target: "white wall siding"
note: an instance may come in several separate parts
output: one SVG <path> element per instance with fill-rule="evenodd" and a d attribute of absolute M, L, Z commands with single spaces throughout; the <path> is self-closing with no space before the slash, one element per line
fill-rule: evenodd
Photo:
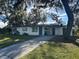
<path fill-rule="evenodd" d="M 39 35 L 39 27 L 37 28 L 37 32 L 32 32 L 32 27 L 28 27 L 28 34 L 31 35 Z"/>
<path fill-rule="evenodd" d="M 45 32 L 44 29 L 46 27 L 42 27 L 42 34 L 43 36 Z"/>
<path fill-rule="evenodd" d="M 25 27 L 17 27 L 17 31 L 19 31 L 20 35 L 24 35 L 22 34 L 27 33 L 29 35 L 39 35 L 39 27 L 37 28 L 37 32 L 32 32 L 32 27 L 29 27 L 28 26 L 26 31 L 22 29 L 25 28 L 27 27 Z M 55 31 L 55 35 L 63 35 L 63 27 L 59 27 L 57 28 L 56 26 Z M 45 27 L 42 27 L 42 34 L 43 36 L 45 32 L 45 28 L 44 30 Z M 52 35 L 52 31 L 51 29 L 51 33 Z"/>
<path fill-rule="evenodd" d="M 21 34 L 19 35 L 23 35 L 22 27 L 17 27 L 17 31 Z"/>
<path fill-rule="evenodd" d="M 73 36 L 75 34 L 73 32 L 75 28 L 73 26 L 70 34 L 70 36 Z"/>
<path fill-rule="evenodd" d="M 20 35 L 24 35 L 22 34 L 27 33 L 29 35 L 39 35 L 39 27 L 37 28 L 37 32 L 32 32 L 32 27 L 28 27 L 27 28 L 26 32 L 25 30 L 24 32 L 22 28 L 26 28 L 26 27 L 17 27 L 17 31 L 19 31 Z"/>
<path fill-rule="evenodd" d="M 59 28 L 55 28 L 55 35 L 63 35 L 63 28 L 61 27 L 57 27 Z"/>

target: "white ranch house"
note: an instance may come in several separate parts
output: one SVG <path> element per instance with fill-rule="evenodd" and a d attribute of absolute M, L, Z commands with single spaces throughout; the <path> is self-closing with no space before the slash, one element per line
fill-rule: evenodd
<path fill-rule="evenodd" d="M 66 33 L 64 33 L 66 26 L 58 25 L 57 25 L 49 24 L 51 25 L 45 24 L 42 25 L 38 25 L 34 26 L 33 25 L 27 26 L 17 26 L 16 29 L 19 33 L 21 35 L 26 34 L 30 35 L 34 35 L 37 36 L 35 35 L 39 36 L 37 35 L 42 36 L 47 36 L 51 35 L 56 36 L 61 36 Z M 12 33 L 14 34 L 16 32 L 13 31 Z M 72 35 L 72 31 L 71 34 L 69 35 Z"/>

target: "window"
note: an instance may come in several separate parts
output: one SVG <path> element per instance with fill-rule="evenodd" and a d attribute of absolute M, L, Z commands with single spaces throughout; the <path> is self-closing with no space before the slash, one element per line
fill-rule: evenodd
<path fill-rule="evenodd" d="M 50 28 L 49 27 L 45 27 L 45 30 L 50 30 Z"/>
<path fill-rule="evenodd" d="M 23 31 L 27 31 L 27 27 L 23 27 L 22 29 Z"/>
<path fill-rule="evenodd" d="M 37 27 L 32 27 L 32 32 L 37 32 L 38 28 L 37 30 Z"/>

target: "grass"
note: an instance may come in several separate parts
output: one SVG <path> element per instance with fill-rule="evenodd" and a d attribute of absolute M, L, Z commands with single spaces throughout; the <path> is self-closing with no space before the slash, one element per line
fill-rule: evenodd
<path fill-rule="evenodd" d="M 71 43 L 58 43 L 50 42 L 45 44 L 44 44 L 39 47 L 27 55 L 26 55 L 23 57 L 19 59 L 79 59 L 79 47 L 78 47 Z"/>
<path fill-rule="evenodd" d="M 8 35 L 0 34 L 0 48 L 5 48 L 3 47 L 9 46 L 16 43 L 21 42 L 34 38 L 36 36 L 32 36 L 20 35 Z"/>

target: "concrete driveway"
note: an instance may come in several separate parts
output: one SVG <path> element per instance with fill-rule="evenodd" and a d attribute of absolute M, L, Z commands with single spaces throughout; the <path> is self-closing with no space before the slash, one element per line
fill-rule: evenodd
<path fill-rule="evenodd" d="M 12 45 L 8 47 L 6 47 L 0 50 L 0 59 L 19 59 L 19 57 L 21 57 L 27 54 L 36 48 L 40 45 L 43 44 L 48 40 L 52 38 L 52 36 L 41 36 L 43 37 L 38 37 L 34 39 L 20 43 Z"/>

